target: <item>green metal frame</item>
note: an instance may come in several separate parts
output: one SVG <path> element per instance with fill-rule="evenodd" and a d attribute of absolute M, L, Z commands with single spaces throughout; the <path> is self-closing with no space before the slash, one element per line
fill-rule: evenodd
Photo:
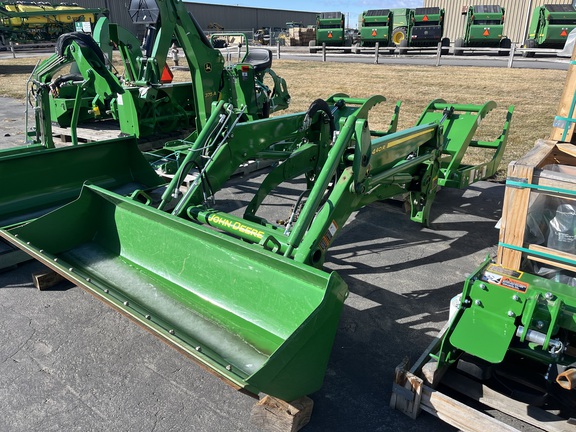
<path fill-rule="evenodd" d="M 439 121 L 444 115 L 444 110 L 453 110 L 452 117 L 458 120 L 451 123 L 450 127 L 456 129 L 447 131 L 447 138 L 442 150 L 440 176 L 438 182 L 440 186 L 446 186 L 458 188 L 463 188 L 478 180 L 492 177 L 496 172 L 503 156 L 507 141 L 510 124 L 514 109 L 513 105 L 509 107 L 502 132 L 499 137 L 492 141 L 480 141 L 473 138 L 482 119 L 497 106 L 493 101 L 481 105 L 460 105 L 448 104 L 443 100 L 439 99 L 431 102 L 425 109 L 417 124 L 424 124 L 435 121 Z M 463 163 L 464 157 L 469 147 L 484 149 L 486 154 L 486 162 L 472 165 Z"/>
<path fill-rule="evenodd" d="M 514 352 L 543 364 L 558 364 L 565 367 L 576 365 L 576 357 L 571 350 L 566 350 L 566 332 L 576 333 L 576 297 L 573 287 L 522 271 L 510 270 L 494 264 L 487 258 L 477 270 L 466 280 L 457 312 L 442 340 L 441 348 L 433 356 L 442 364 L 453 364 L 464 352 L 494 364 L 501 363 L 509 351 Z"/>

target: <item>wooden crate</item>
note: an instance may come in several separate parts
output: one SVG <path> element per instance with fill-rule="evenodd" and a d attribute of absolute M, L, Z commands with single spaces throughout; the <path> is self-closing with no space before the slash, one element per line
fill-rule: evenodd
<path fill-rule="evenodd" d="M 553 203 L 564 203 L 576 206 L 576 148 L 573 144 L 563 143 L 551 140 L 539 140 L 533 149 L 517 161 L 511 163 L 508 168 L 499 239 L 497 263 L 507 268 L 519 270 L 527 262 L 536 262 L 552 267 L 576 272 L 576 254 L 555 249 L 546 244 L 546 239 L 542 242 L 530 242 L 532 231 L 528 231 L 528 219 L 534 220 L 536 198 L 546 198 L 550 203 L 549 214 L 553 214 L 557 207 Z"/>

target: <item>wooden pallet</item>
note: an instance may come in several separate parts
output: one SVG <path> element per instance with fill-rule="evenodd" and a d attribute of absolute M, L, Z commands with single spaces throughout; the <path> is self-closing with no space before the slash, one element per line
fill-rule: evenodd
<path fill-rule="evenodd" d="M 77 128 L 77 139 L 79 143 L 87 143 L 99 141 L 115 139 L 123 136 L 117 123 L 113 121 L 102 121 L 89 124 Z M 160 148 L 168 141 L 187 137 L 192 131 L 188 129 L 159 134 L 149 137 L 138 139 L 138 146 L 141 151 L 148 151 Z M 57 146 L 68 145 L 72 143 L 72 138 L 70 129 L 52 125 L 52 133 Z"/>
<path fill-rule="evenodd" d="M 102 122 L 95 123 L 89 126 L 77 127 L 77 138 L 80 143 L 85 143 L 106 140 L 117 138 L 121 136 L 119 126 L 114 122 Z M 65 144 L 73 142 L 70 129 L 52 125 L 52 134 L 54 138 Z"/>
<path fill-rule="evenodd" d="M 433 415 L 464 432 L 513 431 L 519 432 L 529 425 L 539 430 L 553 432 L 576 432 L 576 423 L 562 418 L 536 407 L 530 406 L 501 394 L 455 370 L 438 369 L 435 361 L 429 361 L 429 354 L 437 351 L 443 335 L 447 328 L 446 326 L 409 370 L 407 359 L 396 368 L 390 405 L 392 409 L 398 409 L 414 419 L 423 411 Z M 470 399 L 489 409 L 496 410 L 505 415 L 497 416 L 504 418 L 508 416 L 514 419 L 520 429 L 471 406 Z M 458 396 L 450 396 L 437 389 L 440 387 L 448 389 Z"/>

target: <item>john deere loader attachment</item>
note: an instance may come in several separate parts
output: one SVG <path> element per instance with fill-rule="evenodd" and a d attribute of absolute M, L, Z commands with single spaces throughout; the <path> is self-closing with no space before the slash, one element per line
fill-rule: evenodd
<path fill-rule="evenodd" d="M 234 386 L 252 393 L 261 392 L 289 401 L 320 389 L 347 289 L 338 275 L 321 270 L 326 254 L 352 213 L 372 202 L 406 194 L 414 221 L 426 224 L 438 186 L 438 178 L 444 158 L 456 157 L 447 151 L 458 144 L 466 149 L 483 115 L 474 115 L 474 121 L 467 121 L 467 112 L 484 112 L 481 106 L 446 105 L 442 100 L 426 112 L 418 126 L 396 132 L 397 108 L 387 131 L 373 131 L 368 124 L 369 112 L 386 99 L 381 95 L 359 100 L 339 93 L 326 100 L 315 100 L 306 112 L 241 123 L 234 109 L 227 111 L 223 102 L 213 110 L 209 121 L 192 144 L 181 141 L 182 155 L 176 158 L 174 180 L 165 188 L 160 200 L 146 199 L 145 191 L 128 195 L 92 184 L 85 184 L 78 199 L 26 224 L 0 229 L 0 236 L 122 312 L 190 356 Z M 241 163 L 261 158 L 275 161 L 244 206 L 235 213 L 227 211 L 222 189 Z M 263 210 L 266 199 L 281 185 L 294 193 L 287 212 L 280 203 L 274 207 L 288 217 L 271 222 Z M 183 178 L 194 176 L 186 191 L 182 191 Z M 169 159 L 163 152 L 153 163 Z"/>
<path fill-rule="evenodd" d="M 347 288 L 337 274 L 323 272 L 236 240 L 95 186 L 85 186 L 79 199 L 29 224 L 2 233 L 3 237 L 111 305 L 221 376 L 235 387 L 252 392 L 261 391 L 289 401 L 320 389 Z"/>

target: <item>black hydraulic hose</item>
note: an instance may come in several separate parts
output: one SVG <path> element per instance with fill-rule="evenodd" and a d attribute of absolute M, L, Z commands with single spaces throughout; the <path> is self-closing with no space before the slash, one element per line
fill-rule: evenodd
<path fill-rule="evenodd" d="M 81 74 L 77 74 L 72 73 L 68 74 L 62 75 L 54 79 L 54 80 L 50 85 L 51 89 L 52 88 L 60 87 L 62 83 L 70 81 L 82 81 L 85 79 L 84 78 Z"/>
<path fill-rule="evenodd" d="M 92 37 L 86 34 L 78 32 L 72 32 L 63 34 L 58 38 L 56 43 L 55 50 L 58 55 L 62 57 L 63 53 L 66 48 L 71 42 L 75 41 L 81 45 L 87 47 L 93 51 L 93 52 L 104 65 L 105 63 L 105 58 L 100 46 L 96 43 Z"/>
<path fill-rule="evenodd" d="M 330 122 L 330 128 L 331 138 L 334 134 L 335 130 L 335 120 L 329 105 L 325 100 L 321 99 L 317 99 L 312 102 L 307 111 L 304 120 L 304 124 L 308 124 L 317 112 L 320 111 L 324 112 L 327 116 Z"/>

